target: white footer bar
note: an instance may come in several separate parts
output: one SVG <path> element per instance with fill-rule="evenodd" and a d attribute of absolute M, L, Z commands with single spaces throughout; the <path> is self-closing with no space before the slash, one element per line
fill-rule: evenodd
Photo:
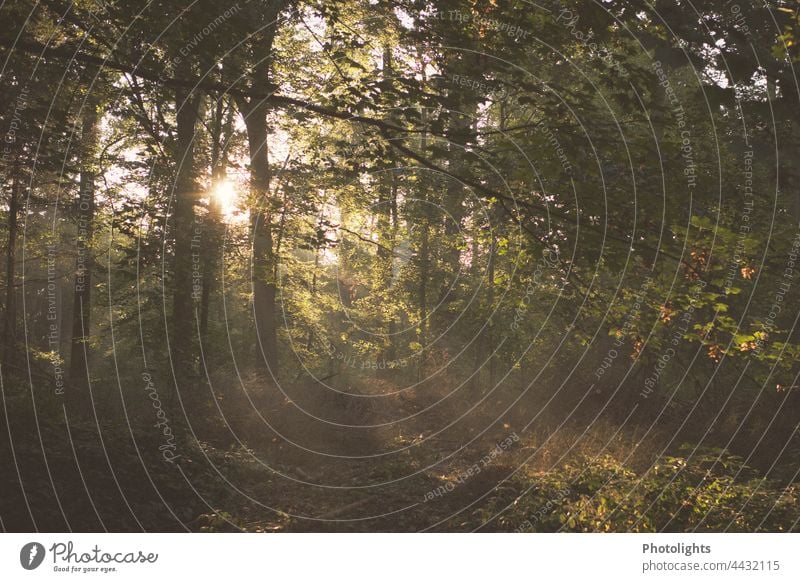
<path fill-rule="evenodd" d="M 800 537 L 794 534 L 332 534 L 0 534 L 0 580 L 178 580 L 193 575 L 199 580 L 240 580 L 257 575 L 259 580 L 363 581 L 398 582 L 441 580 L 616 580 L 800 580 Z"/>

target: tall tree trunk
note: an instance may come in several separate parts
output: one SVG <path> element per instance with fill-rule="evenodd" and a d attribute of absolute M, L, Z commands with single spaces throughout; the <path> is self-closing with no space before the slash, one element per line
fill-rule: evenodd
<path fill-rule="evenodd" d="M 427 285 L 430 274 L 430 256 L 429 234 L 430 229 L 427 217 L 423 217 L 421 239 L 419 254 L 419 278 L 418 297 L 419 309 L 418 342 L 420 346 L 418 376 L 421 379 L 424 375 L 424 366 L 427 355 L 426 352 L 428 307 L 427 303 Z M 423 212 L 427 214 L 427 207 L 423 206 Z"/>
<path fill-rule="evenodd" d="M 446 213 L 443 219 L 444 235 L 442 239 L 444 271 L 439 301 L 448 303 L 456 299 L 456 287 L 452 285 L 461 270 L 461 251 L 462 223 L 467 211 L 465 201 L 468 190 L 456 179 L 448 178 L 443 203 Z M 469 154 L 463 144 L 468 142 L 478 109 L 479 95 L 462 91 L 460 88 L 452 91 L 448 98 L 449 118 L 446 130 L 446 136 L 448 140 L 448 170 L 458 176 L 467 175 Z M 465 61 L 449 61 L 445 63 L 445 75 L 449 78 L 473 74 L 474 70 L 479 70 L 480 57 L 473 55 Z M 447 310 L 443 308 L 442 313 L 446 314 Z"/>
<path fill-rule="evenodd" d="M 209 203 L 209 211 L 204 229 L 206 234 L 203 239 L 202 288 L 200 303 L 200 312 L 199 335 L 204 347 L 208 334 L 208 324 L 212 291 L 216 286 L 216 280 L 217 256 L 220 250 L 219 224 L 221 220 L 220 204 L 212 199 Z"/>
<path fill-rule="evenodd" d="M 314 264 L 311 281 L 309 287 L 309 291 L 312 298 L 316 295 L 317 287 L 317 273 L 320 263 L 320 256 L 321 254 L 320 249 L 314 249 Z M 306 350 L 310 351 L 313 346 L 314 340 L 315 338 L 313 325 L 309 324 L 307 328 Z M 322 213 L 320 213 L 320 219 L 323 217 Z"/>
<path fill-rule="evenodd" d="M 490 225 L 491 231 L 491 237 L 487 270 L 487 310 L 489 314 L 492 314 L 495 307 L 495 283 L 496 263 L 498 244 L 496 228 L 498 223 L 493 221 L 495 223 Z M 488 318 L 481 343 L 484 343 L 484 355 L 493 354 L 495 349 L 494 342 L 493 314 Z M 495 356 L 489 355 L 489 383 L 488 390 L 493 390 L 496 373 L 496 360 Z M 492 213 L 499 218 L 498 212 Z"/>
<path fill-rule="evenodd" d="M 200 98 L 181 88 L 176 91 L 176 128 L 177 138 L 175 153 L 176 175 L 174 189 L 173 229 L 175 242 L 174 251 L 174 270 L 172 329 L 171 339 L 172 345 L 172 363 L 176 381 L 191 379 L 194 372 L 194 327 L 194 292 L 192 271 L 193 263 L 193 254 L 199 254 L 199 236 L 196 236 L 195 206 L 196 190 L 194 160 L 194 144 L 195 130 L 200 108 Z"/>
<path fill-rule="evenodd" d="M 427 357 L 426 351 L 428 307 L 427 294 L 428 280 L 430 276 L 430 214 L 427 202 L 427 192 L 424 184 L 420 184 L 420 190 L 418 196 L 420 209 L 419 216 L 421 223 L 421 231 L 420 246 L 418 256 L 419 271 L 418 294 L 419 320 L 418 331 L 419 354 L 418 381 L 424 377 L 425 362 Z M 423 155 L 427 155 L 428 144 L 427 135 L 427 129 L 424 129 L 420 136 L 420 150 Z M 427 111 L 423 108 L 420 113 L 423 127 L 427 126 Z M 425 78 L 425 61 L 421 58 L 421 69 L 424 80 Z"/>
<path fill-rule="evenodd" d="M 498 234 L 503 216 L 499 205 L 495 204 L 488 211 L 490 234 L 490 243 L 487 268 L 487 311 L 490 315 L 482 337 L 477 343 L 482 346 L 481 351 L 485 354 L 493 354 L 496 348 L 495 331 L 493 317 L 496 297 L 495 284 L 496 263 L 498 256 Z M 491 355 L 488 363 L 489 381 L 488 390 L 493 390 L 497 373 L 497 356 Z M 500 104 L 498 128 L 502 132 L 506 131 L 507 105 L 505 99 Z"/>
<path fill-rule="evenodd" d="M 226 180 L 227 160 L 227 144 L 232 132 L 234 109 L 232 105 L 225 112 L 225 103 L 224 99 L 219 99 L 213 117 L 211 140 L 212 144 L 211 160 L 212 174 L 212 192 L 209 198 L 209 210 L 205 226 L 205 235 L 203 239 L 203 267 L 202 294 L 200 308 L 200 337 L 204 347 L 208 332 L 208 323 L 210 310 L 211 296 L 216 287 L 216 273 L 221 247 L 222 209 L 219 202 L 214 195 L 213 189 Z"/>
<path fill-rule="evenodd" d="M 276 285 L 276 268 L 273 250 L 272 221 L 270 199 L 270 173 L 267 141 L 268 135 L 267 118 L 267 106 L 259 103 L 249 109 L 245 120 L 250 155 L 252 263 L 253 309 L 257 339 L 257 366 L 274 376 L 277 372 L 277 332 L 275 324 Z"/>
<path fill-rule="evenodd" d="M 8 217 L 8 238 L 6 252 L 6 286 L 3 327 L 3 368 L 7 368 L 14 355 L 16 343 L 16 294 L 15 285 L 16 263 L 16 244 L 18 233 L 18 226 L 20 175 L 20 166 L 18 157 L 13 161 Z"/>
<path fill-rule="evenodd" d="M 261 375 L 276 377 L 278 370 L 277 330 L 275 321 L 277 260 L 274 251 L 272 227 L 272 202 L 270 194 L 270 173 L 268 149 L 268 120 L 269 106 L 263 98 L 255 97 L 249 98 L 237 97 L 237 105 L 244 119 L 248 141 L 250 164 L 250 213 L 251 217 L 253 309 L 256 334 L 256 369 Z M 287 3 L 283 0 L 277 0 L 264 5 L 254 3 L 250 5 L 252 20 L 258 26 L 257 31 L 252 37 L 252 65 L 250 71 L 251 88 L 256 95 L 266 95 L 271 92 L 269 79 L 272 48 L 278 25 L 278 16 Z"/>
<path fill-rule="evenodd" d="M 73 395 L 71 399 L 76 405 L 77 411 L 87 410 L 90 403 L 88 395 L 88 339 L 90 335 L 91 289 L 91 273 L 93 259 L 91 255 L 95 208 L 96 158 L 99 136 L 97 104 L 92 100 L 88 100 L 83 113 L 81 138 L 82 144 L 80 172 L 79 197 L 77 203 L 78 229 L 76 242 L 77 252 L 73 301 L 70 367 L 70 382 Z"/>
<path fill-rule="evenodd" d="M 394 155 L 390 153 L 386 162 L 386 166 L 380 176 L 379 197 L 377 208 L 377 228 L 380 245 L 377 250 L 376 281 L 378 294 L 384 298 L 388 305 L 392 305 L 391 296 L 397 292 L 393 287 L 398 284 L 399 274 L 402 264 L 395 265 L 397 249 L 397 207 L 398 185 Z M 389 362 L 393 364 L 397 357 L 396 335 L 397 319 L 400 315 L 396 307 L 387 314 L 386 329 L 387 334 L 381 358 L 387 364 L 384 370 L 390 372 Z M 394 72 L 391 46 L 384 46 L 381 75 L 385 83 L 389 84 L 394 82 Z M 389 121 L 395 122 L 394 116 L 390 114 Z"/>

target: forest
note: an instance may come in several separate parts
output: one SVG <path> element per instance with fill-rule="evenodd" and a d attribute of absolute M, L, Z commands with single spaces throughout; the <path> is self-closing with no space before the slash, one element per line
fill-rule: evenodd
<path fill-rule="evenodd" d="M 369 0 L 6 0 L 0 4 L 0 264 L 0 532 L 800 532 L 800 96 L 800 4 L 787 0 Z"/>

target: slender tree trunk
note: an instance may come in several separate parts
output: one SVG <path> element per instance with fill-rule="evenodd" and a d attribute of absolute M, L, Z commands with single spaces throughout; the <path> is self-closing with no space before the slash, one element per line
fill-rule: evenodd
<path fill-rule="evenodd" d="M 491 239 L 488 259 L 487 288 L 487 311 L 489 314 L 493 313 L 495 300 L 495 283 L 496 261 L 498 244 L 496 231 L 497 223 L 490 225 L 491 231 Z M 492 320 L 490 316 L 487 322 L 487 326 L 484 332 L 484 337 L 482 342 L 484 345 L 484 355 L 492 354 L 495 348 L 494 343 L 494 329 Z M 490 355 L 488 364 L 489 370 L 489 390 L 494 389 L 494 384 L 496 372 L 496 358 Z"/>
<path fill-rule="evenodd" d="M 99 119 L 95 103 L 89 99 L 84 110 L 82 124 L 82 144 L 79 193 L 77 204 L 78 230 L 76 242 L 77 252 L 73 301 L 70 367 L 70 383 L 74 395 L 72 399 L 78 410 L 87 410 L 90 403 L 88 395 L 88 378 L 89 372 L 87 343 L 90 335 L 91 291 L 92 287 L 91 276 L 92 258 L 91 254 L 95 208 L 96 152 L 99 139 L 98 123 Z"/>
<path fill-rule="evenodd" d="M 3 367 L 7 368 L 14 355 L 16 343 L 16 294 L 15 285 L 16 263 L 16 243 L 18 235 L 19 191 L 20 178 L 19 173 L 20 169 L 18 157 L 14 162 L 12 170 L 12 181 L 9 200 L 8 223 L 8 238 L 6 252 L 6 283 L 5 304 L 3 326 Z"/>
<path fill-rule="evenodd" d="M 427 303 L 427 288 L 430 275 L 430 228 L 429 211 L 427 203 L 427 195 L 424 184 L 420 184 L 421 189 L 419 194 L 420 206 L 421 233 L 419 255 L 419 276 L 418 299 L 419 310 L 418 341 L 420 346 L 418 373 L 418 381 L 424 377 L 425 360 L 427 356 L 426 352 L 428 307 Z M 427 131 L 422 131 L 420 138 L 420 150 L 423 155 L 427 154 L 428 143 L 427 138 Z M 424 109 L 420 111 L 424 128 L 427 124 L 427 114 Z M 425 63 L 423 58 L 421 70 L 425 79 Z"/>
<path fill-rule="evenodd" d="M 495 205 L 489 211 L 490 244 L 487 269 L 487 314 L 494 314 L 496 293 L 495 286 L 496 263 L 498 255 L 498 230 L 502 222 L 502 214 L 499 206 Z M 479 344 L 483 344 L 483 354 L 492 354 L 495 350 L 495 329 L 493 324 L 492 315 L 490 316 L 482 338 Z M 488 359 L 489 383 L 488 390 L 493 390 L 496 378 L 497 362 L 497 357 L 493 355 Z M 506 102 L 502 101 L 500 105 L 499 131 L 506 131 Z"/>
<path fill-rule="evenodd" d="M 219 202 L 212 192 L 209 198 L 209 210 L 205 227 L 205 235 L 203 239 L 203 269 L 202 294 L 200 308 L 200 337 L 204 347 L 208 334 L 208 324 L 212 294 L 216 287 L 216 272 L 221 248 L 222 210 Z M 232 132 L 233 116 L 233 106 L 229 107 L 226 115 L 224 108 L 224 102 L 221 98 L 217 103 L 213 119 L 211 140 L 212 144 L 211 162 L 212 172 L 212 190 L 226 179 L 227 159 L 226 146 Z"/>
<path fill-rule="evenodd" d="M 217 257 L 220 250 L 219 226 L 221 219 L 220 205 L 212 199 L 210 205 L 205 227 L 205 235 L 203 239 L 202 290 L 200 304 L 200 325 L 199 334 L 204 346 L 208 335 L 208 324 L 212 291 L 216 286 L 216 279 Z"/>
<path fill-rule="evenodd" d="M 376 228 L 380 245 L 376 252 L 374 273 L 372 278 L 373 292 L 381 301 L 391 305 L 391 295 L 397 291 L 392 288 L 396 282 L 394 270 L 395 250 L 395 232 L 392 226 L 391 214 L 392 210 L 392 200 L 396 195 L 395 177 L 387 172 L 383 172 L 381 179 L 378 204 L 376 210 Z M 396 312 L 388 312 L 385 317 L 384 323 L 387 334 L 382 351 L 381 358 L 385 361 L 393 361 L 395 357 L 394 335 Z"/>
<path fill-rule="evenodd" d="M 427 219 L 423 218 L 420 249 L 420 270 L 418 295 L 419 307 L 419 324 L 420 336 L 419 341 L 424 346 L 426 333 L 428 312 L 427 299 L 427 285 L 430 274 L 430 246 L 429 242 L 430 232 L 430 228 Z"/>
<path fill-rule="evenodd" d="M 394 265 L 395 255 L 397 251 L 397 234 L 398 230 L 397 203 L 398 187 L 396 174 L 392 173 L 389 194 L 389 220 L 390 236 L 389 241 L 392 252 L 389 258 L 390 283 L 393 292 L 400 287 L 400 271 L 403 267 L 402 262 L 398 264 L 396 273 Z M 385 358 L 390 362 L 395 362 L 397 358 L 397 346 L 396 335 L 398 327 L 397 318 L 400 315 L 397 312 L 390 314 L 388 325 L 388 344 Z"/>
<path fill-rule="evenodd" d="M 442 239 L 444 271 L 439 301 L 448 303 L 456 299 L 456 287 L 451 286 L 461 268 L 461 250 L 462 222 L 467 212 L 465 201 L 468 191 L 460 181 L 448 177 L 443 204 L 446 214 L 443 218 L 444 237 Z M 467 175 L 469 155 L 462 144 L 467 142 L 478 111 L 478 96 L 456 89 L 448 96 L 449 120 L 446 130 L 448 141 L 448 170 L 456 175 Z M 474 55 L 465 62 L 457 61 L 445 62 L 445 75 L 451 78 L 460 74 L 471 74 L 470 70 L 481 70 L 478 66 L 479 58 Z M 446 308 L 442 313 L 447 314 Z"/>
<path fill-rule="evenodd" d="M 394 156 L 390 154 L 386 164 L 386 168 L 381 174 L 377 220 L 377 229 L 380 242 L 377 253 L 377 291 L 380 297 L 385 297 L 387 304 L 393 304 L 391 298 L 396 292 L 394 286 L 398 284 L 399 272 L 395 272 L 395 266 L 397 247 L 397 199 L 398 187 Z M 394 308 L 387 316 L 386 327 L 387 335 L 385 339 L 383 352 L 381 357 L 386 364 L 394 362 L 397 357 L 396 336 L 398 311 Z M 394 78 L 392 51 L 391 47 L 385 46 L 383 51 L 382 68 L 382 78 L 387 84 L 393 82 Z M 392 372 L 391 368 L 387 365 L 382 369 L 387 372 Z M 389 121 L 396 121 L 390 115 Z M 401 263 L 397 268 L 403 268 Z"/>
<path fill-rule="evenodd" d="M 320 249 L 315 249 L 315 254 L 313 272 L 309 290 L 312 298 L 316 295 L 317 285 L 317 272 L 319 268 L 320 260 Z M 313 346 L 314 340 L 315 339 L 313 326 L 309 324 L 307 330 L 306 348 L 309 352 Z"/>

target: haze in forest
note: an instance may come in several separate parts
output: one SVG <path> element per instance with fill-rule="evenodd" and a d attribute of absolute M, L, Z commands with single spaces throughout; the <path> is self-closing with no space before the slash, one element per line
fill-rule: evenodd
<path fill-rule="evenodd" d="M 13 531 L 786 531 L 798 529 L 798 301 L 800 198 L 798 168 L 797 4 L 775 0 L 763 4 L 666 1 L 332 0 L 165 1 L 152 3 L 44 0 L 0 5 L 0 78 L 2 290 L 0 528 Z"/>

